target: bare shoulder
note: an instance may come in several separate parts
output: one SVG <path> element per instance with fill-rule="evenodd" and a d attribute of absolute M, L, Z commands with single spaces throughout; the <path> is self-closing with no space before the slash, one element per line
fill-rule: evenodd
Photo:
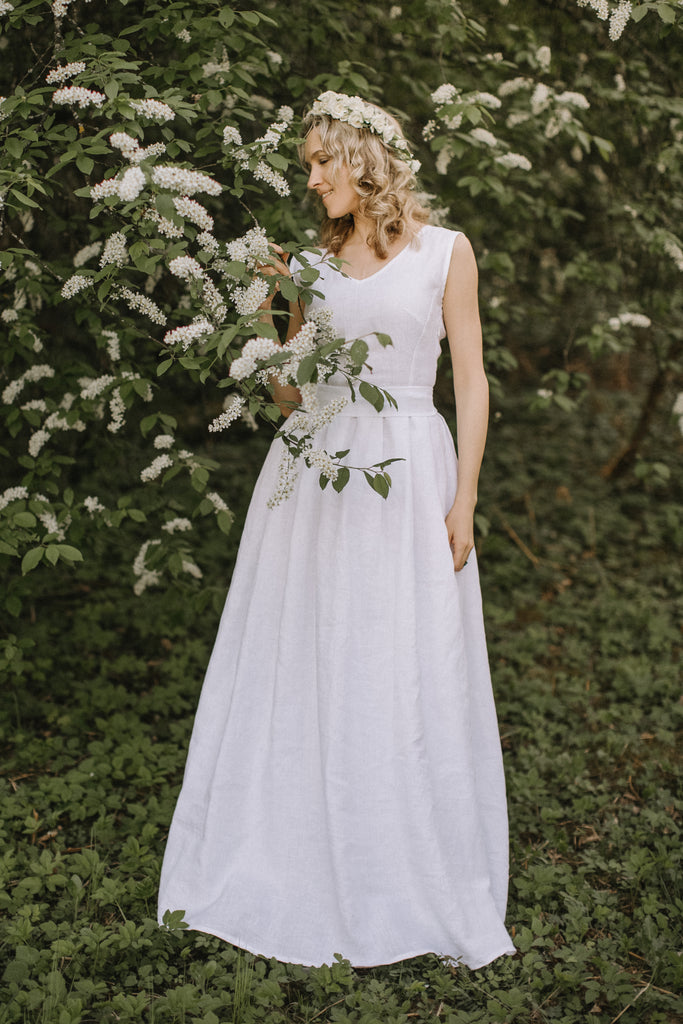
<path fill-rule="evenodd" d="M 478 273 L 475 255 L 469 238 L 464 233 L 459 233 L 453 243 L 447 281 L 447 285 L 453 287 L 457 282 L 461 287 L 477 283 Z"/>

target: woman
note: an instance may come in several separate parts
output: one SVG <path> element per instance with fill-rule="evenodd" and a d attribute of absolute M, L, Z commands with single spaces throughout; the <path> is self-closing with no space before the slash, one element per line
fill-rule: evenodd
<path fill-rule="evenodd" d="M 308 316 L 323 304 L 330 308 L 339 335 L 366 338 L 370 348 L 366 377 L 396 398 L 379 412 L 361 399 L 347 404 L 315 440 L 327 452 L 350 450 L 352 465 L 369 465 L 395 456 L 390 496 L 384 502 L 357 473 L 340 494 L 319 487 L 317 471 L 302 470 L 287 501 L 268 509 L 283 445 L 275 441 L 255 488 L 221 625 L 202 692 L 183 785 L 167 844 L 158 911 L 183 909 L 190 927 L 214 934 L 256 953 L 309 965 L 330 963 L 337 952 L 358 966 L 373 966 L 433 951 L 477 968 L 514 949 L 503 923 L 507 891 L 507 822 L 500 746 L 490 684 L 473 541 L 473 515 L 487 423 L 487 386 L 482 363 L 476 267 L 470 244 L 462 234 L 431 226 L 414 196 L 414 166 L 398 122 L 375 106 L 337 93 L 322 94 L 305 120 L 308 185 L 323 202 L 322 246 L 343 261 L 341 271 L 324 259 Z M 454 371 L 459 449 L 458 465 L 451 435 L 431 402 L 439 343 L 447 331 Z M 350 394 L 333 379 L 316 390 L 320 405 Z M 275 387 L 284 411 L 299 397 L 293 388 Z M 290 336 L 301 326 L 301 312 L 293 306 Z M 392 345 L 383 349 L 373 332 L 390 334 Z"/>

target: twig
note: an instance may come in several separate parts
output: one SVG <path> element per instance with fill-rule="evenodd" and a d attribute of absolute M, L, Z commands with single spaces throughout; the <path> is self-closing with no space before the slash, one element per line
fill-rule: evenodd
<path fill-rule="evenodd" d="M 651 981 L 646 986 L 639 991 L 631 1002 L 624 1007 L 620 1012 L 609 1024 L 615 1024 L 623 1015 L 628 1009 L 633 1007 L 635 1003 L 651 986 Z"/>
<path fill-rule="evenodd" d="M 505 531 L 513 542 L 518 546 L 523 553 L 532 563 L 535 567 L 539 565 L 540 559 L 533 553 L 503 516 L 501 516 L 501 522 Z"/>

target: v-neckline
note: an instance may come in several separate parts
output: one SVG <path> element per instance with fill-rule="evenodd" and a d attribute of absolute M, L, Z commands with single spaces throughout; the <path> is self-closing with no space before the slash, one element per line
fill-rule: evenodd
<path fill-rule="evenodd" d="M 412 247 L 413 243 L 422 233 L 423 228 L 394 256 L 383 264 L 380 268 L 364 278 L 356 278 L 345 272 L 341 267 L 341 272 L 344 277 L 360 284 L 372 280 L 389 268 L 393 264 L 406 252 L 406 250 Z"/>

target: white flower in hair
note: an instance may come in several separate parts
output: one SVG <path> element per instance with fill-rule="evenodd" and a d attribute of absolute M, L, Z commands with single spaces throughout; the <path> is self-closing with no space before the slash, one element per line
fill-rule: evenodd
<path fill-rule="evenodd" d="M 366 128 L 381 138 L 386 145 L 395 151 L 395 155 L 406 162 L 414 174 L 420 170 L 420 163 L 413 159 L 407 142 L 391 117 L 375 106 L 366 102 L 360 96 L 351 96 L 329 90 L 319 95 L 311 106 L 310 113 L 313 117 L 324 116 L 347 123 L 357 129 Z"/>

